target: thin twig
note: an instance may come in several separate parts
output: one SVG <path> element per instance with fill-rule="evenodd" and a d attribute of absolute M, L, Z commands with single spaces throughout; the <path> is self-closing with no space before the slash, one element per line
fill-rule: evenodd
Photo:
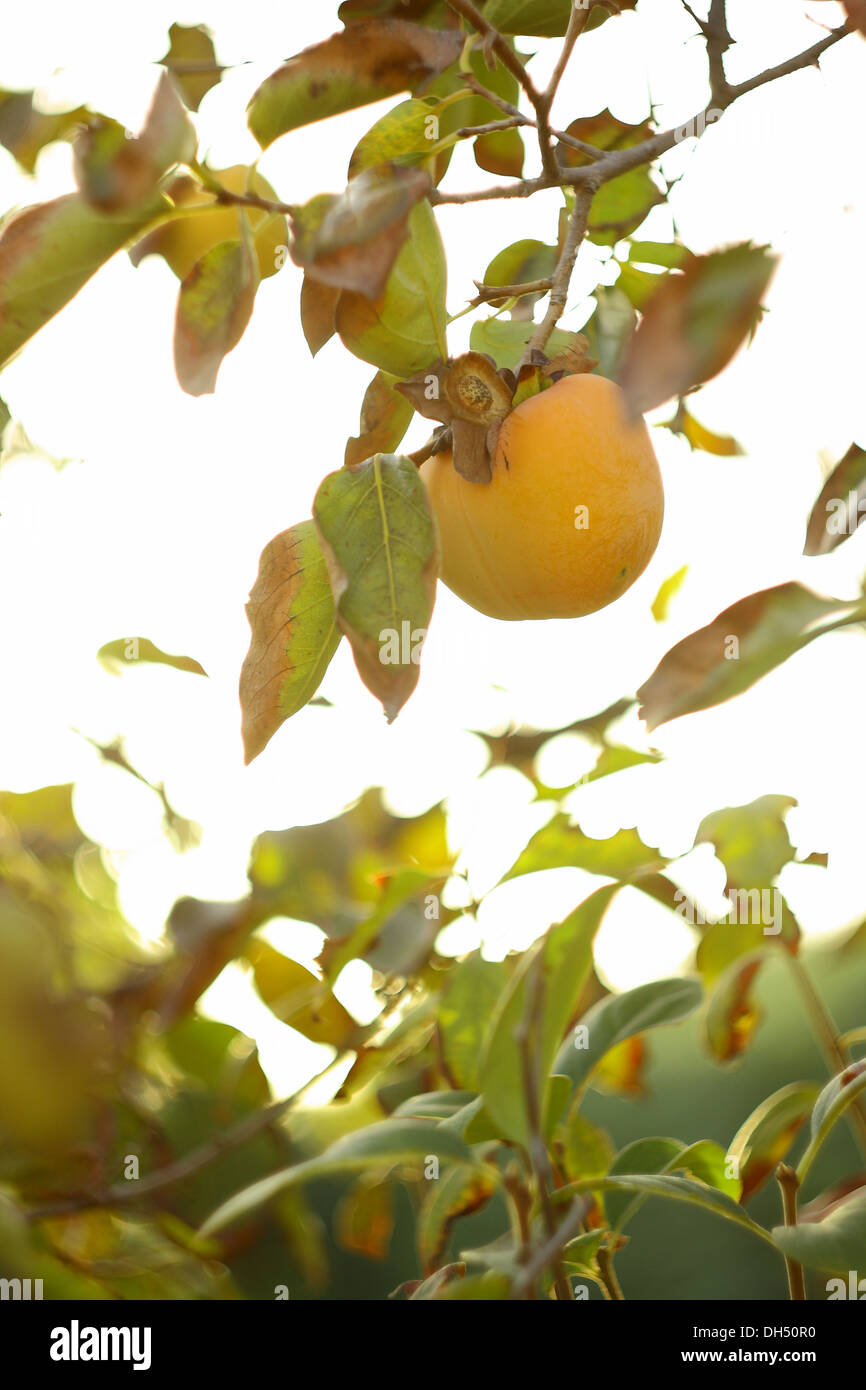
<path fill-rule="evenodd" d="M 780 1164 L 776 1171 L 776 1177 L 781 1193 L 785 1227 L 797 1226 L 798 1216 L 798 1181 L 794 1169 L 785 1164 Z M 806 1297 L 804 1274 L 802 1266 L 796 1261 L 785 1255 L 785 1260 L 790 1297 L 791 1301 L 804 1301 Z"/>
<path fill-rule="evenodd" d="M 784 955 L 802 996 L 805 1008 L 830 1074 L 835 1077 L 849 1066 L 849 1061 L 839 1043 L 839 1031 L 827 1007 L 819 994 L 801 957 L 785 950 Z M 863 1110 L 861 1098 L 857 1096 L 846 1112 L 857 1142 L 862 1152 L 866 1158 L 866 1115 Z"/>
<path fill-rule="evenodd" d="M 714 102 L 722 106 L 729 96 L 730 89 L 725 70 L 724 56 L 732 41 L 727 25 L 726 0 L 711 0 L 708 22 L 705 30 L 711 93 Z"/>
<path fill-rule="evenodd" d="M 520 1055 L 528 1125 L 528 1152 L 548 1237 L 552 1240 L 557 1236 L 556 1219 L 550 1193 L 553 1177 L 542 1130 L 542 1120 L 538 1071 L 533 1043 L 539 1037 L 542 1026 L 543 980 L 541 972 L 543 957 L 539 952 L 527 976 L 527 1001 L 524 1016 L 514 1033 Z M 573 1295 L 560 1258 L 555 1253 L 551 1256 L 550 1263 L 558 1300 L 572 1301 Z"/>
<path fill-rule="evenodd" d="M 451 9 L 470 22 L 473 26 L 485 39 L 506 67 L 517 80 L 534 107 L 540 95 L 526 69 L 509 43 L 484 17 L 470 0 L 446 0 Z"/>
<path fill-rule="evenodd" d="M 576 1235 L 580 1232 L 585 1215 L 585 1205 L 578 1200 L 572 1204 L 567 1215 L 545 1243 L 540 1246 L 513 1284 L 511 1294 L 512 1299 L 526 1298 L 538 1278 Z"/>
<path fill-rule="evenodd" d="M 608 1246 L 603 1243 L 598 1249 L 596 1257 L 599 1269 L 607 1296 L 612 1301 L 624 1301 L 624 1297 L 614 1269 L 613 1260 L 614 1251 Z"/>
<path fill-rule="evenodd" d="M 553 330 L 565 309 L 571 277 L 579 248 L 586 233 L 590 208 L 595 190 L 591 187 L 577 190 L 566 237 L 554 275 L 548 307 L 544 317 L 535 330 L 526 347 L 520 366 L 531 360 L 534 350 L 543 351 Z"/>
<path fill-rule="evenodd" d="M 542 295 L 551 289 L 553 281 L 550 277 L 538 279 L 533 281 L 501 286 L 487 285 L 479 281 L 475 281 L 479 293 L 472 301 L 473 307 L 499 299 L 516 299 L 532 294 Z"/>

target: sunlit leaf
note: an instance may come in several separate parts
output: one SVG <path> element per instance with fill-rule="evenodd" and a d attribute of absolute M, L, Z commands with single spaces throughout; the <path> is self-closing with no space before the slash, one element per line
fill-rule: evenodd
<path fill-rule="evenodd" d="M 306 704 L 318 688 L 340 641 L 326 567 L 313 521 L 307 521 L 278 534 L 262 551 L 258 575 L 246 608 L 251 630 L 251 643 L 241 672 L 240 685 L 245 759 L 248 763 L 259 754 L 282 723 Z"/>
<path fill-rule="evenodd" d="M 320 486 L 314 502 L 314 515 L 335 598 L 337 627 L 349 638 L 361 679 L 382 702 L 390 723 L 417 685 L 421 649 L 432 612 L 438 565 L 435 527 L 423 484 L 412 461 L 398 455 L 378 454 L 364 463 L 329 475 Z"/>
<path fill-rule="evenodd" d="M 94 114 L 87 107 L 81 106 L 66 111 L 45 113 L 34 104 L 34 92 L 0 89 L 0 144 L 8 150 L 28 173 L 34 173 L 38 156 L 46 146 L 58 140 L 68 139 L 86 121 Z"/>
<path fill-rule="evenodd" d="M 169 48 L 160 62 L 172 75 L 188 107 L 197 112 L 204 96 L 214 85 L 218 84 L 225 69 L 217 61 L 212 36 L 206 25 L 185 26 L 174 22 L 169 29 Z"/>
<path fill-rule="evenodd" d="M 755 682 L 814 639 L 837 628 L 866 620 L 866 599 L 848 601 L 823 597 L 797 583 L 787 583 L 747 596 L 719 614 L 710 624 L 684 638 L 663 657 L 657 669 L 636 693 L 643 704 L 640 713 L 650 731 L 668 720 L 717 705 L 750 688 Z"/>
<path fill-rule="evenodd" d="M 332 993 L 329 986 L 304 966 L 284 955 L 259 936 L 254 936 L 245 947 L 244 956 L 252 966 L 256 987 L 261 997 L 276 1017 L 314 1042 L 327 1044 L 341 1050 L 350 1045 L 358 1030 L 357 1023 Z"/>
<path fill-rule="evenodd" d="M 659 871 L 667 862 L 658 851 L 644 844 L 634 828 L 623 829 L 607 839 L 597 840 L 586 836 L 578 825 L 570 825 L 568 814 L 560 812 L 532 837 L 503 881 L 528 873 L 568 866 L 579 867 L 591 873 L 627 880 L 639 874 Z"/>
<path fill-rule="evenodd" d="M 263 148 L 290 130 L 406 90 L 415 91 L 458 58 L 463 40 L 456 31 L 431 30 L 399 18 L 360 22 L 299 53 L 271 75 L 254 93 L 247 113 L 250 129 Z"/>
<path fill-rule="evenodd" d="M 258 282 L 258 267 L 247 240 L 223 242 L 209 250 L 192 268 L 182 283 L 177 305 L 174 336 L 174 360 L 178 381 L 184 391 L 195 396 L 213 393 L 220 367 L 224 359 L 239 343 L 250 320 Z"/>
<path fill-rule="evenodd" d="M 94 117 L 75 139 L 73 150 L 76 182 L 85 200 L 100 211 L 112 213 L 136 208 L 152 199 L 160 179 L 174 165 L 194 159 L 197 146 L 196 132 L 171 77 L 164 73 L 157 87 L 140 135 L 131 138 L 120 123 L 101 117 Z"/>
<path fill-rule="evenodd" d="M 684 401 L 680 399 L 675 417 L 660 426 L 685 439 L 692 450 L 699 450 L 721 457 L 731 457 L 742 456 L 745 452 L 738 442 L 732 436 L 716 434 L 705 427 L 690 413 Z"/>
<path fill-rule="evenodd" d="M 666 579 L 661 585 L 651 606 L 651 611 L 656 622 L 662 622 L 667 620 L 671 602 L 683 585 L 689 569 L 689 565 L 683 565 Z"/>
<path fill-rule="evenodd" d="M 102 646 L 97 653 L 98 660 L 112 674 L 119 675 L 126 669 L 142 663 L 168 666 L 178 670 L 201 675 L 207 674 L 201 665 L 191 657 L 166 653 L 147 638 L 139 637 L 117 639 Z"/>
<path fill-rule="evenodd" d="M 475 951 L 458 965 L 447 982 L 439 1008 L 438 1023 L 444 1060 L 454 1084 L 472 1089 L 480 1088 L 480 1063 L 483 1041 L 493 1013 L 506 985 L 508 973 L 504 963 L 487 961 Z"/>

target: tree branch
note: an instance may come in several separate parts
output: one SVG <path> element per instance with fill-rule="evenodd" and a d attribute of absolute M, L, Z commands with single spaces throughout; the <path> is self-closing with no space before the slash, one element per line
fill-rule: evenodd
<path fill-rule="evenodd" d="M 776 1177 L 781 1193 L 785 1227 L 797 1226 L 798 1214 L 798 1181 L 794 1169 L 785 1164 L 780 1164 L 776 1171 Z M 803 1266 L 785 1254 L 785 1261 L 791 1301 L 804 1301 L 806 1296 Z"/>
<path fill-rule="evenodd" d="M 579 248 L 586 234 L 589 213 L 595 190 L 593 186 L 577 190 L 566 237 L 553 278 L 548 307 L 545 316 L 536 328 L 526 348 L 518 370 L 526 362 L 530 361 L 535 350 L 543 351 L 553 330 L 565 309 L 571 277 Z"/>

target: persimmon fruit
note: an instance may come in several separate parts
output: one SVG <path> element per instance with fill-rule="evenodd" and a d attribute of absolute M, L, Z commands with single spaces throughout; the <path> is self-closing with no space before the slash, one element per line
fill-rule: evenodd
<path fill-rule="evenodd" d="M 161 254 L 179 279 L 184 280 L 194 264 L 208 251 L 221 242 L 241 239 L 243 234 L 242 211 L 239 206 L 214 204 L 213 211 L 197 212 L 188 218 L 178 218 L 159 229 L 153 239 L 153 248 Z M 285 217 L 252 206 L 242 209 L 247 215 L 255 247 L 261 279 L 273 275 L 279 267 L 278 250 L 287 243 L 287 226 Z M 237 165 L 221 170 L 214 170 L 213 175 L 225 188 L 235 193 L 250 191 L 262 197 L 276 200 L 277 196 L 270 184 L 256 171 L 250 176 L 247 166 Z M 214 195 L 189 179 L 182 179 L 171 192 L 180 205 L 191 208 L 214 202 Z"/>
<path fill-rule="evenodd" d="M 490 483 L 469 482 L 454 469 L 451 452 L 436 454 L 420 468 L 439 525 L 443 582 L 474 608 L 492 617 L 505 620 L 567 618 L 590 614 L 619 598 L 641 574 L 655 551 L 661 530 L 664 506 L 662 479 L 645 421 L 628 421 L 622 390 L 601 375 L 569 375 L 524 401 L 506 416 L 498 437 Z"/>

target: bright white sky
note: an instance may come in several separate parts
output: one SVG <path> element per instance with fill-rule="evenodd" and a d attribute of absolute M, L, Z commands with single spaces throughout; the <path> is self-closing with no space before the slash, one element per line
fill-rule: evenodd
<path fill-rule="evenodd" d="M 859 156 L 866 113 L 866 45 L 852 38 L 811 69 L 744 99 L 699 143 L 678 148 L 663 164 L 667 178 L 685 176 L 640 234 L 667 236 L 673 213 L 681 238 L 696 252 L 752 237 L 785 253 L 755 345 L 692 402 L 702 423 L 740 438 L 746 457 L 717 460 L 655 430 L 668 499 L 664 536 L 648 572 L 613 608 L 572 623 L 501 623 L 482 617 L 441 587 L 416 694 L 390 729 L 342 648 L 322 687 L 335 709 L 307 709 L 285 726 L 251 768 L 243 768 L 236 683 L 249 635 L 243 608 L 263 546 L 274 533 L 307 516 L 320 477 L 340 465 L 371 371 L 333 340 L 313 363 L 296 313 L 301 274 L 291 265 L 262 287 L 250 330 L 223 367 L 215 397 L 190 399 L 173 380 L 171 336 L 177 282 L 161 261 L 113 260 L 1 375 L 0 392 L 32 437 L 50 453 L 74 459 L 63 471 L 27 456 L 0 472 L 0 650 L 0 785 L 16 790 L 74 779 L 80 824 L 109 850 L 129 919 L 152 938 L 178 894 L 227 899 L 243 894 L 250 839 L 258 832 L 333 816 L 369 784 L 384 784 L 393 810 L 409 815 L 448 796 L 452 830 L 477 894 L 490 888 L 543 817 L 524 778 L 503 769 L 478 782 L 485 751 L 468 730 L 516 721 L 551 727 L 594 712 L 642 682 L 669 646 L 742 595 L 793 577 L 831 595 L 854 596 L 866 564 L 866 528 L 829 558 L 801 557 L 805 521 L 828 464 L 866 434 L 861 337 L 866 286 L 866 166 Z M 789 867 L 782 882 L 808 931 L 826 932 L 863 913 L 861 810 L 852 791 L 866 784 L 866 744 L 860 736 L 866 656 L 862 632 L 849 631 L 816 643 L 735 703 L 661 727 L 651 739 L 668 759 L 579 789 L 572 803 L 586 833 L 603 837 L 628 824 L 669 855 L 686 853 L 706 812 L 774 792 L 798 798 L 788 826 L 801 851 L 830 850 L 830 869 Z M 45 105 L 87 102 L 137 129 L 149 102 L 171 21 L 209 24 L 222 62 L 238 65 L 204 101 L 198 128 L 214 167 L 256 158 L 242 114 L 252 89 L 283 58 L 337 28 L 336 4 L 155 0 L 146 5 L 90 0 L 84 8 L 46 0 L 8 15 L 0 51 L 0 86 L 38 89 Z M 581 39 L 558 99 L 557 124 L 610 107 L 625 120 L 645 118 L 649 98 L 663 126 L 688 119 L 705 100 L 705 51 L 678 0 L 641 0 L 640 12 Z M 449 309 L 459 311 L 493 252 L 522 235 L 553 239 L 558 198 L 554 195 L 437 211 L 449 258 Z M 677 971 L 693 943 L 687 929 L 636 893 L 621 895 L 597 945 L 602 971 L 619 988 Z M 265 154 L 260 167 L 282 196 L 295 202 L 344 187 L 348 153 L 389 102 L 287 135 Z M 842 18 L 841 5 L 794 0 L 729 0 L 734 81 L 806 47 Z M 480 915 L 488 955 L 526 944 L 597 882 L 577 870 L 562 870 L 497 889 Z M 232 966 L 207 996 L 210 1010 L 256 1036 L 275 1086 L 286 1090 L 323 1065 L 328 1053 L 278 1025 Z M 201 848 L 178 857 L 160 834 L 160 807 L 148 791 L 100 761 L 72 728 L 106 741 L 122 732 L 132 760 L 205 830 Z M 202 661 L 210 680 L 142 667 L 114 679 L 94 659 L 104 641 L 136 633 Z M 30 203 L 72 188 L 70 147 L 60 143 L 42 153 L 35 184 L 0 149 L 0 207 Z M 564 326 L 581 326 L 606 253 L 586 246 Z M 692 856 L 688 884 L 717 907 L 723 872 L 706 848 Z M 666 623 L 655 624 L 649 606 L 662 580 L 685 563 L 690 573 Z M 337 990 L 361 1017 L 371 1017 L 368 968 L 351 966 Z M 310 960 L 321 938 L 313 928 L 283 925 L 272 938 L 291 954 Z M 572 741 L 545 774 L 579 775 L 592 759 Z M 483 186 L 468 149 L 453 159 L 449 187 Z M 557 46 L 526 39 L 542 81 Z M 647 746 L 637 720 L 622 727 L 623 741 Z M 451 352 L 465 348 L 468 318 L 451 330 Z M 477 943 L 452 931 L 444 945 L 456 953 Z M 407 447 L 427 437 L 420 421 Z"/>

